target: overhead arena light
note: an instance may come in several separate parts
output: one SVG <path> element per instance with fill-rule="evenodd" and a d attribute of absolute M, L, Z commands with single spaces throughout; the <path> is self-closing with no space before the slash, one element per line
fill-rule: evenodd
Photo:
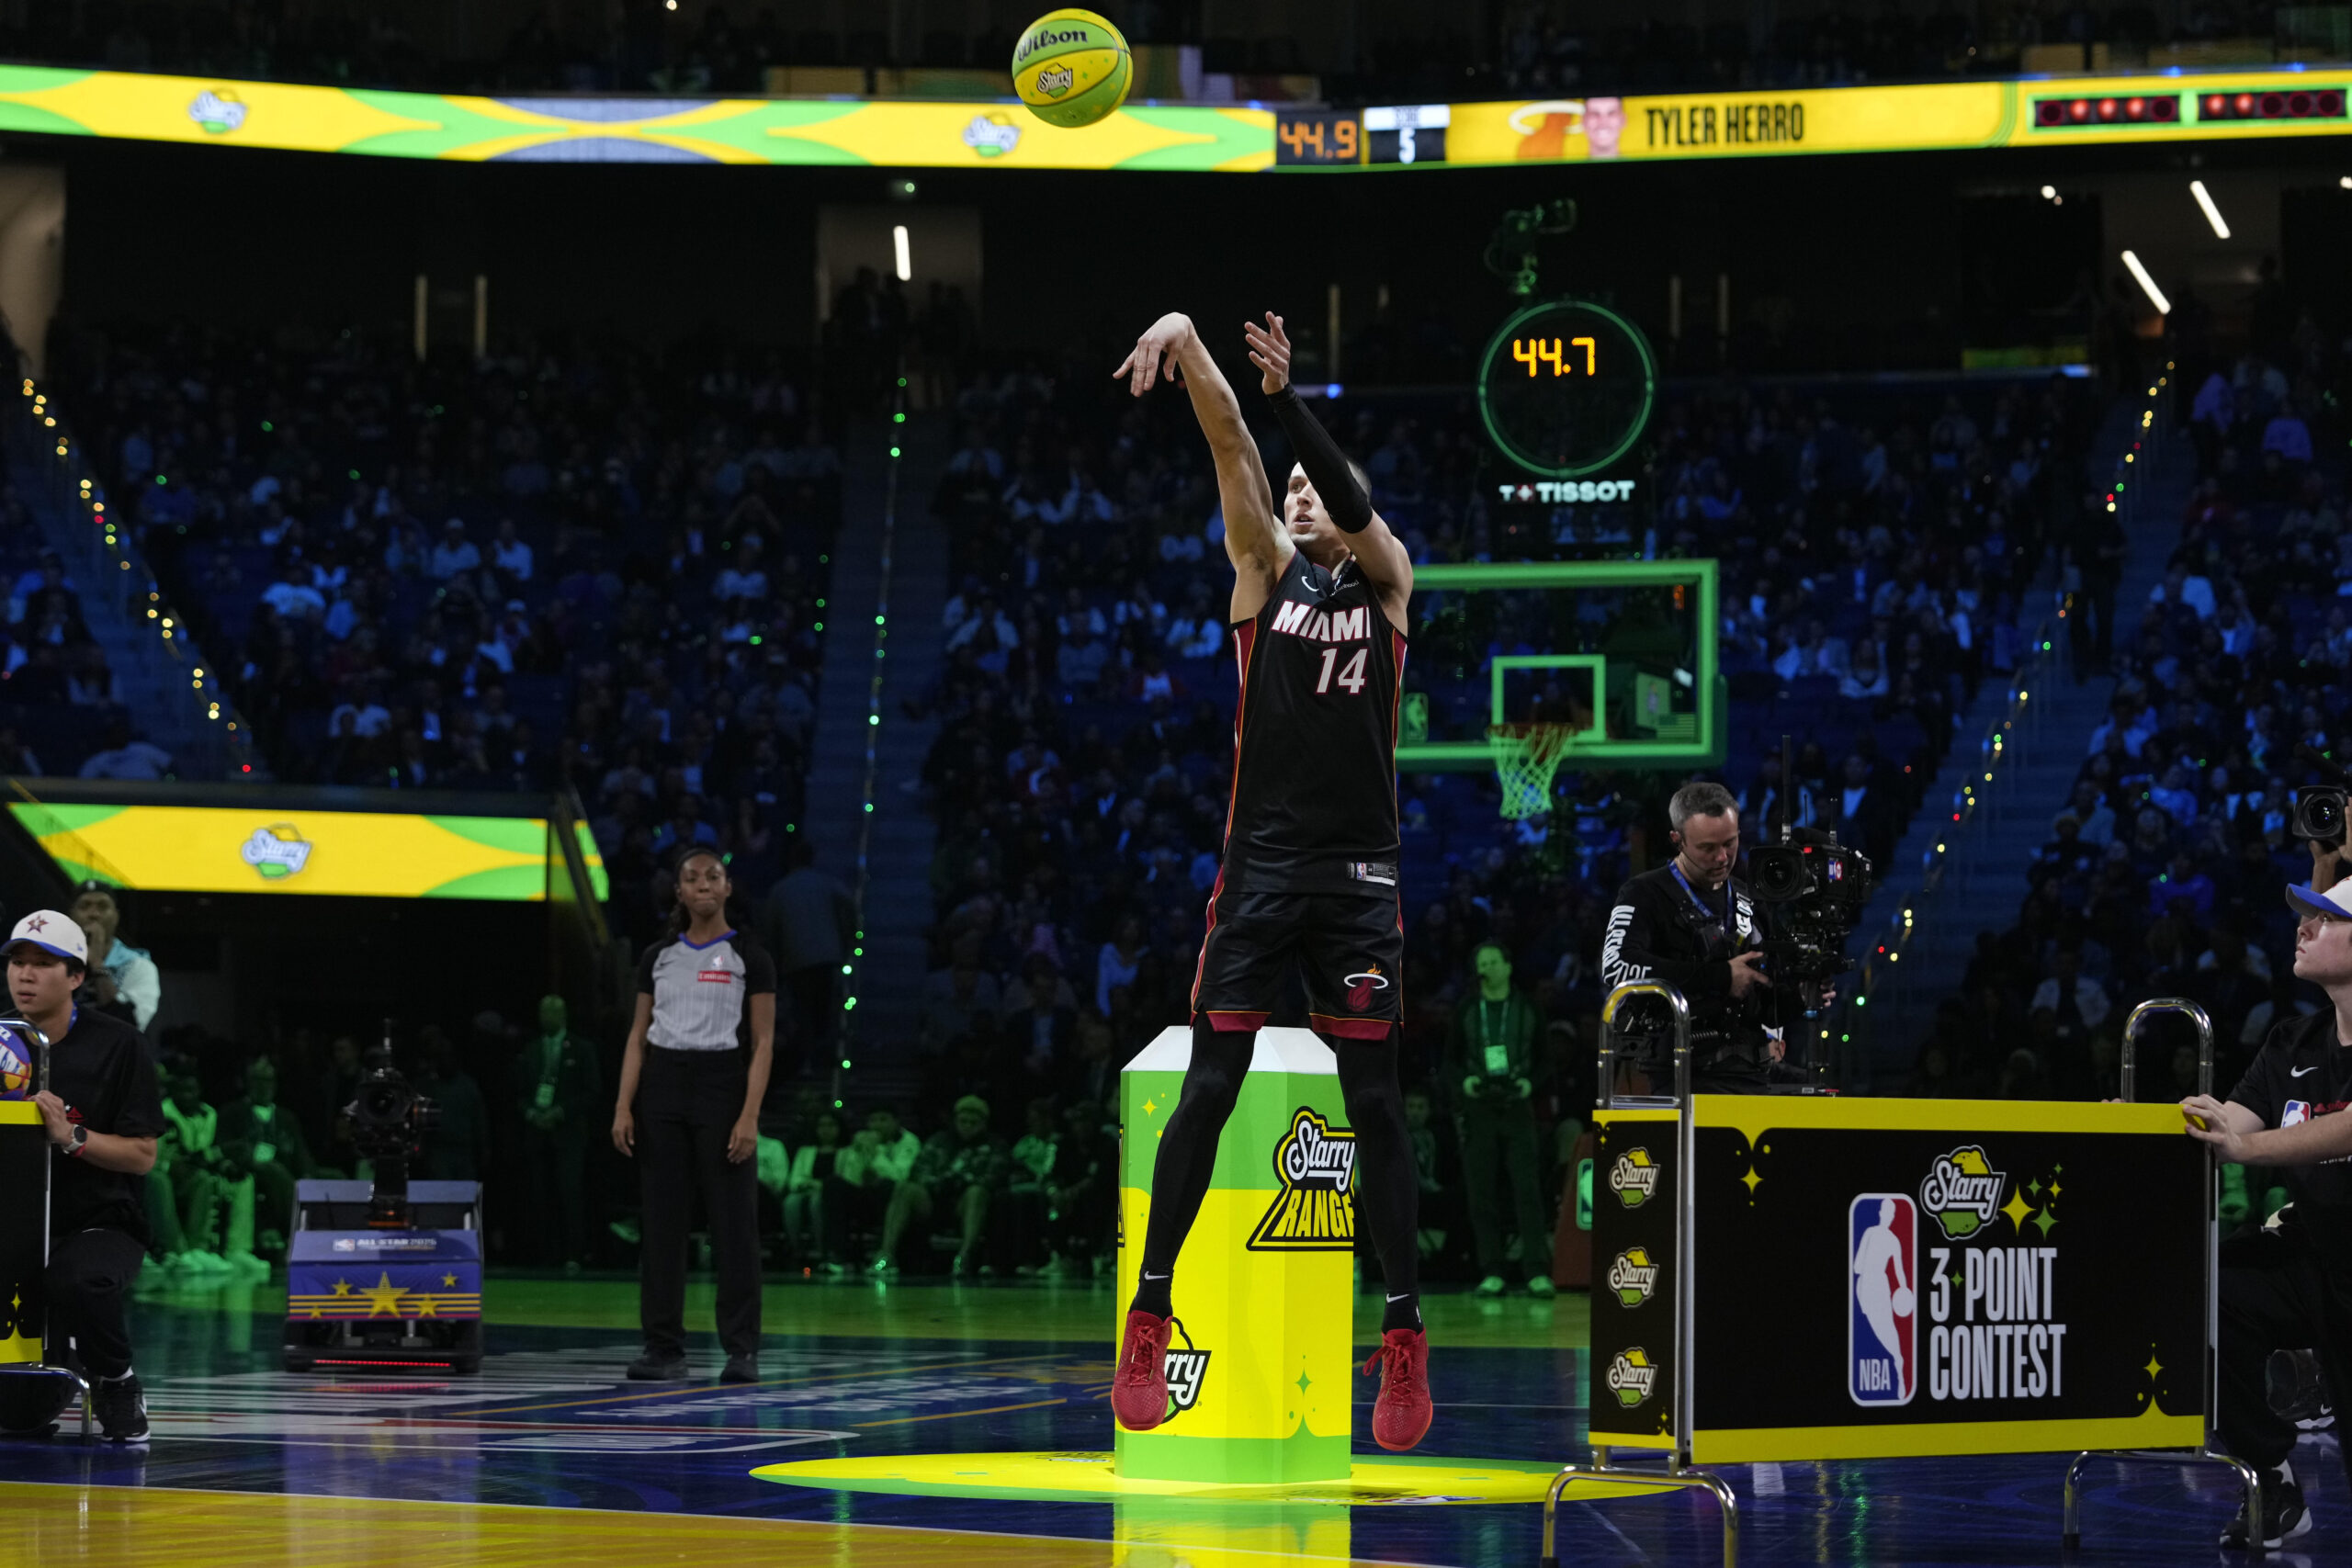
<path fill-rule="evenodd" d="M 892 230 L 896 276 L 899 282 L 912 281 L 909 229 L 904 225 L 895 225 Z"/>
<path fill-rule="evenodd" d="M 2228 240 L 2232 231 L 2203 182 L 2199 180 L 2192 180 L 2188 188 L 2218 239 Z"/>
<path fill-rule="evenodd" d="M 2120 258 L 2145 295 L 2160 314 L 2168 315 L 2170 309 L 2169 302 L 2133 251 L 2127 249 L 2120 253 Z"/>

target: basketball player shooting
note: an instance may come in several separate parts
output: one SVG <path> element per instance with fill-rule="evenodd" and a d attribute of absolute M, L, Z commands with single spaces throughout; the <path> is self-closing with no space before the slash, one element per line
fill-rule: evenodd
<path fill-rule="evenodd" d="M 1234 581 L 1229 616 L 1238 668 L 1235 771 L 1221 868 L 1210 902 L 1193 993 L 1192 1063 L 1159 1144 L 1138 1289 L 1131 1304 L 1111 1397 L 1117 1419 L 1131 1431 L 1156 1427 L 1169 1408 L 1164 1359 L 1171 1334 L 1174 1265 L 1210 1185 L 1218 1142 L 1287 969 L 1301 966 L 1313 1029 L 1332 1049 L 1358 1152 L 1357 1209 L 1369 1227 L 1387 1283 L 1381 1347 L 1365 1365 L 1382 1369 L 1373 1434 L 1384 1450 L 1413 1449 L 1431 1422 L 1425 1335 L 1418 1305 L 1417 1185 L 1397 1072 L 1402 935 L 1394 752 L 1412 570 L 1407 550 L 1372 509 L 1363 470 L 1347 459 L 1288 385 L 1290 349 L 1281 317 L 1244 330 L 1266 396 L 1298 457 L 1278 510 L 1237 398 L 1188 317 L 1172 313 L 1153 323 L 1115 373 L 1140 397 L 1164 377 L 1182 381 L 1214 456 Z"/>

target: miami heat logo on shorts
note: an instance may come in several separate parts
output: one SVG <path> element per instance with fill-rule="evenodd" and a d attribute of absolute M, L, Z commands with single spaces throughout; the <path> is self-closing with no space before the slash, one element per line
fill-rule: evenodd
<path fill-rule="evenodd" d="M 1389 981 L 1375 963 L 1357 973 L 1345 976 L 1342 983 L 1346 986 L 1345 998 L 1347 1005 L 1352 1011 L 1363 1012 L 1371 1008 L 1374 995 L 1389 988 Z"/>

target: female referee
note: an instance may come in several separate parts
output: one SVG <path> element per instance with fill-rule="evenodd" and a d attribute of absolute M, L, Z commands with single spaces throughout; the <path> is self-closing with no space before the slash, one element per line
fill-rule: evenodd
<path fill-rule="evenodd" d="M 776 985 L 774 963 L 763 950 L 729 923 L 726 907 L 732 886 L 717 851 L 699 844 L 684 850 L 674 865 L 675 904 L 667 936 L 648 949 L 639 963 L 638 1001 L 620 1076 L 613 1140 L 624 1156 L 642 1156 L 641 1324 L 646 1349 L 627 1370 L 630 1380 L 684 1380 L 684 1302 L 691 1189 L 699 1184 L 710 1220 L 718 1274 L 717 1326 L 727 1357 L 722 1382 L 757 1382 L 761 1318 L 756 1169 L 757 1117 L 771 1069 Z"/>

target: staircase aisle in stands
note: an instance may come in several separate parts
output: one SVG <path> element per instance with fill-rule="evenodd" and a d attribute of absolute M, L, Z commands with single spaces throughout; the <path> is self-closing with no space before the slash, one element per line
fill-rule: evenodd
<path fill-rule="evenodd" d="M 2009 699 L 2013 682 L 1988 679 L 1957 728 L 1955 743 L 1895 855 L 1884 888 L 1871 906 L 1861 931 L 1875 937 L 1897 910 L 1913 907 L 1917 921 L 1899 968 L 1873 999 L 1866 1066 L 1872 1093 L 1898 1093 L 1931 1029 L 1939 1000 L 1957 995 L 1980 931 L 2002 931 L 2014 924 L 2028 889 L 2026 873 L 2070 795 L 2091 734 L 2104 716 L 2118 682 L 2106 673 L 2077 681 L 2061 631 L 2043 678 L 2030 682 L 2030 707 L 2038 708 L 1998 773 L 1992 800 L 1961 829 L 1939 887 L 1921 895 L 1922 861 L 1951 826 L 1948 804 L 1981 761 L 1978 744 Z M 2196 468 L 2192 444 L 2177 435 L 2158 446 L 2154 483 L 2129 498 L 2121 516 L 2130 545 L 2117 593 L 2118 650 L 2125 649 L 2176 546 Z M 2085 467 L 2095 480 L 2109 474 L 2134 434 L 2145 400 L 2127 395 L 2113 407 Z M 2020 622 L 2038 622 L 2051 605 L 2045 592 Z M 2054 559 L 2044 584 L 2056 581 Z"/>
<path fill-rule="evenodd" d="M 856 850 L 864 842 L 863 957 L 856 962 L 848 1058 L 857 1062 L 855 1092 L 870 1096 L 906 1072 L 926 966 L 924 935 L 931 915 L 929 873 L 935 831 L 920 791 L 920 773 L 937 726 L 908 717 L 902 704 L 928 694 L 940 665 L 940 624 L 947 592 L 947 541 L 930 503 L 954 440 L 951 427 L 938 416 L 913 415 L 905 426 L 860 422 L 849 435 L 843 483 L 843 521 L 828 597 L 832 624 L 820 689 L 803 831 L 814 834 L 818 866 L 860 890 Z M 865 813 L 869 730 L 876 744 L 873 811 Z M 872 684 L 877 649 L 885 654 L 878 707 Z M 888 450 L 894 440 L 901 450 L 893 501 Z"/>
<path fill-rule="evenodd" d="M 143 621 L 134 622 L 118 576 L 119 563 L 102 547 L 88 515 L 27 440 L 12 439 L 8 455 L 17 477 L 14 491 L 63 563 L 69 581 L 76 587 L 84 622 L 104 652 L 131 733 L 171 754 L 177 778 L 210 783 L 223 776 L 226 755 L 199 716 L 178 664 L 158 657 L 158 638 Z M 45 744 L 37 728 L 22 736 L 48 771 L 71 776 L 88 751 L 107 743 L 96 736 L 69 755 L 57 746 Z M 141 571 L 121 575 L 145 580 Z"/>

